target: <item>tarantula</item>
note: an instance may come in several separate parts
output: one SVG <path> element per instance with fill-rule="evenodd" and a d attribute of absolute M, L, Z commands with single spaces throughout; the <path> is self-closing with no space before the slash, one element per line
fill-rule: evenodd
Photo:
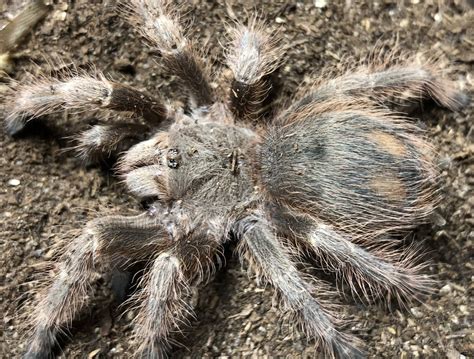
<path fill-rule="evenodd" d="M 78 150 L 86 158 L 117 155 L 119 172 L 130 192 L 149 204 L 144 213 L 135 217 L 107 216 L 89 222 L 81 234 L 71 242 L 57 264 L 57 273 L 49 287 L 40 297 L 32 316 L 32 331 L 25 358 L 44 358 L 52 352 L 57 335 L 85 304 L 92 273 L 101 265 L 122 270 L 132 263 L 143 263 L 146 269 L 137 292 L 130 298 L 138 307 L 134 335 L 138 354 L 150 358 L 166 356 L 171 334 L 190 313 L 190 287 L 199 284 L 214 270 L 217 256 L 226 242 L 236 241 L 240 256 L 257 275 L 272 284 L 285 310 L 291 313 L 309 337 L 330 357 L 351 358 L 363 356 L 360 341 L 340 329 L 340 318 L 329 305 L 317 299 L 325 283 L 300 271 L 297 262 L 309 256 L 349 286 L 354 296 L 369 300 L 384 295 L 402 303 L 417 297 L 429 288 L 430 278 L 421 273 L 424 264 L 416 264 L 413 251 L 395 249 L 392 245 L 399 236 L 425 220 L 437 203 L 437 173 L 432 149 L 424 138 L 423 131 L 402 116 L 389 111 L 389 103 L 430 98 L 452 111 L 461 108 L 467 99 L 449 82 L 441 78 L 435 64 L 390 56 L 374 57 L 341 75 L 322 80 L 269 120 L 262 117 L 272 84 L 270 75 L 279 65 L 283 54 L 276 41 L 254 17 L 247 26 L 236 24 L 231 30 L 231 48 L 225 56 L 233 75 L 227 96 L 221 99 L 210 86 L 208 71 L 180 27 L 177 13 L 169 0 L 134 0 L 123 7 L 125 16 L 161 54 L 164 65 L 183 82 L 189 93 L 190 111 L 172 109 L 157 98 L 99 76 L 83 72 L 61 77 L 44 76 L 33 78 L 27 83 L 13 83 L 4 99 L 7 109 L 6 128 L 12 134 L 21 130 L 29 120 L 64 109 L 82 110 L 101 109 L 129 112 L 141 118 L 142 122 L 97 125 L 78 136 Z M 141 139 L 145 133 L 153 133 L 146 140 Z"/>

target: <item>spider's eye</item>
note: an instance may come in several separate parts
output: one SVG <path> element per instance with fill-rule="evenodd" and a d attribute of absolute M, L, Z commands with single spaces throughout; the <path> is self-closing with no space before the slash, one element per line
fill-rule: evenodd
<path fill-rule="evenodd" d="M 178 149 L 174 148 L 172 148 L 168 150 L 166 158 L 167 166 L 170 168 L 174 169 L 178 168 L 180 163 L 181 157 Z"/>

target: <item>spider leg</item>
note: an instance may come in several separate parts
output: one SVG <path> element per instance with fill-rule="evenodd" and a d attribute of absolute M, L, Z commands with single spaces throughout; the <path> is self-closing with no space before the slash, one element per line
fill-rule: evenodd
<path fill-rule="evenodd" d="M 406 101 L 415 101 L 423 99 L 432 99 L 442 106 L 452 110 L 458 110 L 466 106 L 469 102 L 469 97 L 455 88 L 453 83 L 443 78 L 437 66 L 428 62 L 420 63 L 412 59 L 396 61 L 389 56 L 387 60 L 379 60 L 380 64 L 371 63 L 357 67 L 338 77 L 323 81 L 293 106 L 292 110 L 342 97 L 362 98 L 366 97 L 385 105 L 395 99 Z"/>
<path fill-rule="evenodd" d="M 71 76 L 61 79 L 43 76 L 35 78 L 28 83 L 13 84 L 3 102 L 7 104 L 6 128 L 11 135 L 19 132 L 30 119 L 67 109 L 76 111 L 93 110 L 98 108 L 131 112 L 142 117 L 149 125 L 156 126 L 167 118 L 167 109 L 161 102 L 131 87 L 109 81 L 103 75 L 93 76 L 85 73 L 77 76 Z"/>
<path fill-rule="evenodd" d="M 254 18 L 249 21 L 249 26 L 239 25 L 230 29 L 232 48 L 227 54 L 227 64 L 233 73 L 233 77 L 228 102 L 232 113 L 239 119 L 245 119 L 256 120 L 261 116 L 264 106 L 263 104 L 272 86 L 268 75 L 272 73 L 278 67 L 282 57 L 281 51 L 276 44 L 275 37 L 265 32 L 263 24 L 258 23 L 256 19 Z"/>
<path fill-rule="evenodd" d="M 308 236 L 303 239 L 304 246 L 319 259 L 324 269 L 328 268 L 335 271 L 347 283 L 354 294 L 361 292 L 366 300 L 381 294 L 386 294 L 388 304 L 393 296 L 399 304 L 403 304 L 424 294 L 428 293 L 433 283 L 429 276 L 423 275 L 419 273 L 426 265 L 416 265 L 416 253 L 409 251 L 402 253 L 395 250 L 381 247 L 364 248 L 353 241 L 349 236 L 329 225 L 321 223 L 310 231 Z"/>
<path fill-rule="evenodd" d="M 140 33 L 150 42 L 151 46 L 155 48 L 163 55 L 161 60 L 167 69 L 173 74 L 179 77 L 190 92 L 192 107 L 210 106 L 213 102 L 214 95 L 209 83 L 207 71 L 202 61 L 193 48 L 192 44 L 183 34 L 179 19 L 179 15 L 173 10 L 176 6 L 171 0 L 133 0 L 128 3 L 123 3 L 125 16 L 131 24 L 139 28 Z"/>
<path fill-rule="evenodd" d="M 286 306 L 302 325 L 308 336 L 322 344 L 323 348 L 330 357 L 345 358 L 358 358 L 363 356 L 362 352 L 357 348 L 358 344 L 356 339 L 337 330 L 335 326 L 335 317 L 314 298 L 311 293 L 314 289 L 311 283 L 303 278 L 288 254 L 269 225 L 257 217 L 250 217 L 239 223 L 238 232 L 240 236 L 240 249 L 249 262 L 252 268 L 274 286 Z"/>
<path fill-rule="evenodd" d="M 133 298 L 140 303 L 140 311 L 134 323 L 134 334 L 135 340 L 138 345 L 137 352 L 142 355 L 139 357 L 154 358 L 164 358 L 169 348 L 169 336 L 172 330 L 178 329 L 178 324 L 185 322 L 187 317 L 193 311 L 184 299 L 189 295 L 188 280 L 184 273 L 181 260 L 171 252 L 163 252 L 154 261 L 147 275 L 144 279 L 144 287 L 138 296 L 141 299 Z"/>
<path fill-rule="evenodd" d="M 82 234 L 69 244 L 58 266 L 58 273 L 46 292 L 41 295 L 31 317 L 34 324 L 32 336 L 29 341 L 26 358 L 41 358 L 48 357 L 55 344 L 55 337 L 62 327 L 69 323 L 84 304 L 90 283 L 98 261 L 107 258 L 111 264 L 126 261 L 143 261 L 148 259 L 151 254 L 163 249 L 163 245 L 170 244 L 162 239 L 167 237 L 156 220 L 147 214 L 134 217 L 111 216 L 89 222 Z"/>
<path fill-rule="evenodd" d="M 220 246 L 220 240 L 214 240 L 207 230 L 199 233 L 199 230 L 194 230 L 183 237 L 179 235 L 175 239 L 175 243 L 162 253 L 151 263 L 148 273 L 143 277 L 140 290 L 132 297 L 130 301 L 138 304 L 139 311 L 134 321 L 134 340 L 138 344 L 137 357 L 160 358 L 165 357 L 172 341 L 170 337 L 173 332 L 180 331 L 180 326 L 187 322 L 187 318 L 192 315 L 192 309 L 189 304 L 190 288 L 208 279 L 215 269 L 213 260 L 218 253 Z"/>

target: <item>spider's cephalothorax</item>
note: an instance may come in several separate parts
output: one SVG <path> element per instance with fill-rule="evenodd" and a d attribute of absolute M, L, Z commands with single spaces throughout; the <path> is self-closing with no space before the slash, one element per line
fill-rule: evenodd
<path fill-rule="evenodd" d="M 95 126 L 79 135 L 77 148 L 82 157 L 117 156 L 119 172 L 129 190 L 139 198 L 150 204 L 146 212 L 135 217 L 111 216 L 91 221 L 67 249 L 57 266 L 56 276 L 35 307 L 26 358 L 38 358 L 48 356 L 62 327 L 67 325 L 84 303 L 91 274 L 99 263 L 106 267 L 126 268 L 129 263 L 143 262 L 146 269 L 138 291 L 130 298 L 139 308 L 135 329 L 136 353 L 151 358 L 166 355 L 170 335 L 188 315 L 189 286 L 197 285 L 211 272 L 223 244 L 233 237 L 238 243 L 239 253 L 251 269 L 273 285 L 284 306 L 328 356 L 350 358 L 362 356 L 361 344 L 354 337 L 339 330 L 339 319 L 330 306 L 317 299 L 326 284 L 300 272 L 295 263 L 309 255 L 348 284 L 356 296 L 369 300 L 382 294 L 401 302 L 416 298 L 429 288 L 430 279 L 419 272 L 424 265 L 416 265 L 411 252 L 390 249 L 390 240 L 426 219 L 437 202 L 437 174 L 431 149 L 416 126 L 386 108 L 393 100 L 431 98 L 446 108 L 458 109 L 466 99 L 448 83 L 440 78 L 434 65 L 407 60 L 399 61 L 390 56 L 361 65 L 344 74 L 320 82 L 271 120 L 263 121 L 262 117 L 271 83 L 269 75 L 278 66 L 282 55 L 273 39 L 255 19 L 230 30 L 232 42 L 226 59 L 233 75 L 227 97 L 218 98 L 209 84 L 207 72 L 188 39 L 183 36 L 170 1 L 134 0 L 124 7 L 124 14 L 161 53 L 164 65 L 180 79 L 189 91 L 190 113 L 171 109 L 155 98 L 129 87 L 107 80 L 104 76 L 82 73 L 56 78 L 45 76 L 33 78 L 29 83 L 13 83 L 4 101 L 7 107 L 6 128 L 12 133 L 20 131 L 28 120 L 63 109 L 103 109 L 131 112 L 143 121 Z"/>

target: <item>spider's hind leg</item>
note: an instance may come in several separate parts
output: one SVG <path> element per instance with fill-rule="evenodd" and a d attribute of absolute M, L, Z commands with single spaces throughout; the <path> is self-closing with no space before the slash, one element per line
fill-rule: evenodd
<path fill-rule="evenodd" d="M 166 237 L 155 220 L 145 214 L 134 217 L 111 216 L 89 222 L 82 234 L 69 244 L 58 265 L 58 271 L 56 276 L 48 289 L 39 296 L 39 301 L 31 314 L 32 321 L 34 325 L 27 349 L 26 358 L 44 358 L 49 356 L 55 344 L 55 337 L 64 325 L 68 325 L 85 302 L 89 287 L 98 261 L 107 260 L 111 263 L 129 260 L 133 261 L 146 260 L 150 254 L 162 249 Z"/>
<path fill-rule="evenodd" d="M 244 257 L 247 258 L 253 270 L 272 284 L 282 299 L 286 309 L 291 313 L 302 326 L 308 337 L 320 344 L 328 358 L 362 358 L 363 354 L 358 347 L 360 343 L 350 335 L 340 332 L 336 327 L 337 321 L 333 312 L 328 311 L 327 307 L 323 306 L 313 297 L 312 292 L 315 291 L 313 281 L 306 280 L 298 271 L 289 254 L 280 242 L 277 236 L 268 224 L 259 215 L 245 219 L 239 224 L 238 231 L 240 235 L 241 251 Z"/>
<path fill-rule="evenodd" d="M 393 298 L 398 305 L 405 305 L 411 301 L 416 300 L 430 292 L 433 282 L 429 276 L 420 273 L 428 264 L 417 264 L 417 252 L 409 249 L 403 251 L 390 248 L 390 242 L 381 242 L 374 239 L 372 243 L 365 241 L 365 248 L 353 240 L 350 236 L 328 224 L 320 223 L 311 229 L 308 235 L 298 239 L 299 245 L 301 245 L 318 260 L 323 269 L 329 269 L 337 274 L 337 278 L 341 278 L 349 287 L 353 294 L 370 301 L 378 297 L 386 298 L 385 302 L 389 305 Z"/>
<path fill-rule="evenodd" d="M 431 99 L 441 106 L 453 110 L 459 110 L 466 106 L 470 101 L 469 97 L 456 88 L 453 82 L 443 78 L 439 63 L 427 61 L 421 62 L 402 54 L 392 53 L 377 59 L 369 59 L 366 63 L 351 69 L 343 75 L 323 80 L 293 105 L 292 110 L 329 101 L 333 99 L 352 98 L 352 102 L 357 99 L 371 99 L 385 106 L 394 101 L 403 103 L 419 101 L 423 99 Z"/>

